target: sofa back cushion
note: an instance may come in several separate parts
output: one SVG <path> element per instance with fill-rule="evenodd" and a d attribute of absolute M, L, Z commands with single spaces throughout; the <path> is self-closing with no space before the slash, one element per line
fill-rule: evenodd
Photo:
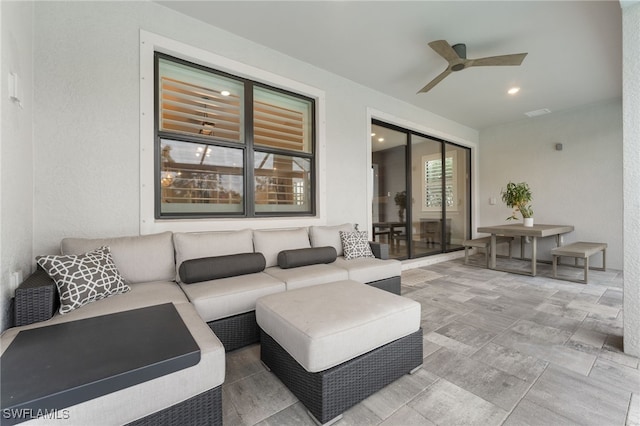
<path fill-rule="evenodd" d="M 337 256 L 343 256 L 343 248 L 340 235 L 340 231 L 349 232 L 355 231 L 353 225 L 349 223 L 332 226 L 313 226 L 309 227 L 309 235 L 312 248 L 313 247 L 321 247 L 330 246 L 336 249 Z"/>
<path fill-rule="evenodd" d="M 263 254 L 265 258 L 267 267 L 278 266 L 278 255 L 281 251 L 286 250 L 309 248 L 311 247 L 308 234 L 306 228 L 298 228 L 294 229 L 260 230 L 253 230 L 253 241 L 255 251 Z"/>
<path fill-rule="evenodd" d="M 174 272 L 176 281 L 182 282 L 179 275 L 179 269 L 181 264 L 186 260 L 229 255 L 253 252 L 252 231 L 247 229 L 238 231 L 222 231 L 191 233 L 174 233 L 173 238 L 176 255 L 176 262 Z"/>
<path fill-rule="evenodd" d="M 66 255 L 79 255 L 107 245 L 110 249 L 111 255 L 114 263 L 126 283 L 131 284 L 156 281 L 172 281 L 175 276 L 174 250 L 171 231 L 150 235 L 92 239 L 86 238 L 64 238 L 61 243 L 61 254 Z"/>

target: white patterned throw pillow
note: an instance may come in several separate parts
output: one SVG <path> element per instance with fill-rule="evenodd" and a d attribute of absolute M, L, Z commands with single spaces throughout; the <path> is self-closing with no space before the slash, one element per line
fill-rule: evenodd
<path fill-rule="evenodd" d="M 367 257 L 371 258 L 375 257 L 372 252 L 369 244 L 367 231 L 360 231 L 350 232 L 340 231 L 340 236 L 343 248 L 345 261 L 357 258 Z"/>
<path fill-rule="evenodd" d="M 109 247 L 106 246 L 80 255 L 49 255 L 36 257 L 37 262 L 49 275 L 55 281 L 60 297 L 60 304 L 59 313 L 64 314 L 89 303 L 98 300 L 117 294 L 129 292 L 130 288 L 123 280 L 112 259 Z"/>

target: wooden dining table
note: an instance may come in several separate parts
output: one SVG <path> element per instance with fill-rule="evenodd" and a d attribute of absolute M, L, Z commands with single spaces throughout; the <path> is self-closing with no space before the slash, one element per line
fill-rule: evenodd
<path fill-rule="evenodd" d="M 521 224 L 507 224 L 491 226 L 482 226 L 477 228 L 477 232 L 491 234 L 491 254 L 489 268 L 497 271 L 496 262 L 496 236 L 500 235 L 505 236 L 530 237 L 532 243 L 531 264 L 531 268 L 530 272 L 526 273 L 527 275 L 536 276 L 537 253 L 537 238 L 556 236 L 556 246 L 560 246 L 560 235 L 574 231 L 574 226 L 570 225 L 558 225 L 536 224 L 531 227 L 527 227 Z M 499 269 L 507 272 L 524 273 L 521 271 Z"/>

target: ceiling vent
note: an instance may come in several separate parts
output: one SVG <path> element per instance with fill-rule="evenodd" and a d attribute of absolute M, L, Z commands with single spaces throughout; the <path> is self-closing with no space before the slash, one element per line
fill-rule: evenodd
<path fill-rule="evenodd" d="M 551 110 L 550 110 L 546 108 L 542 108 L 544 109 L 540 109 L 532 111 L 526 112 L 525 115 L 530 118 L 539 116 L 551 113 Z"/>

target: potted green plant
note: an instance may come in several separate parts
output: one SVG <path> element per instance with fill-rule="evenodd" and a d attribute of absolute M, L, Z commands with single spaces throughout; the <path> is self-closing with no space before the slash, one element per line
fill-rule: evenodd
<path fill-rule="evenodd" d="M 524 182 L 518 183 L 509 182 L 506 188 L 501 191 L 502 200 L 509 207 L 514 209 L 512 215 L 506 219 L 509 220 L 517 220 L 516 212 L 520 212 L 523 218 L 524 226 L 533 227 L 533 210 L 530 204 L 532 197 L 532 193 L 528 184 Z"/>
<path fill-rule="evenodd" d="M 394 199 L 395 203 L 398 208 L 399 221 L 404 223 L 404 214 L 406 206 L 406 191 L 396 192 Z"/>

